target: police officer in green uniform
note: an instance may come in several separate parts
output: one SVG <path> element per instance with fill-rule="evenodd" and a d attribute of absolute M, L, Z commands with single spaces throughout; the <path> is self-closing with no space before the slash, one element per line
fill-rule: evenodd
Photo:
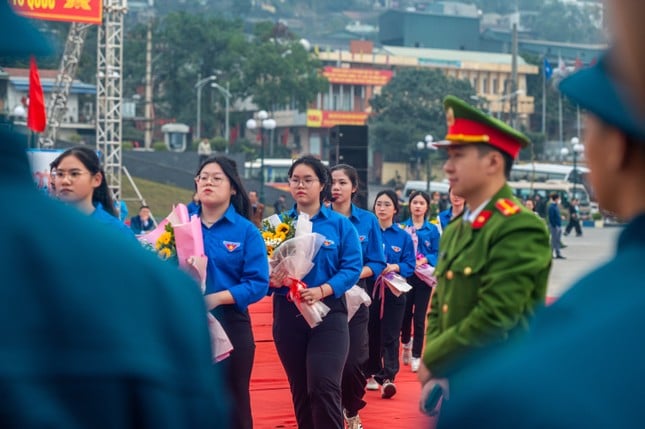
<path fill-rule="evenodd" d="M 577 281 L 562 297 L 536 315 L 530 333 L 520 342 L 461 374 L 451 383 L 465 394 L 450 400 L 451 406 L 443 410 L 440 423 L 452 428 L 476 427 L 481 429 L 540 428 L 562 429 L 577 428 L 641 428 L 645 425 L 644 388 L 645 370 L 645 343 L 642 338 L 645 321 L 645 284 L 643 270 L 645 248 L 645 125 L 631 106 L 627 97 L 633 95 L 613 73 L 610 58 L 603 58 L 595 65 L 578 72 L 560 82 L 560 91 L 585 110 L 585 159 L 590 169 L 590 182 L 601 206 L 627 221 L 619 236 L 614 257 Z M 463 390 L 456 386 L 469 386 Z"/>
<path fill-rule="evenodd" d="M 424 366 L 419 372 L 419 379 L 424 385 L 422 407 L 427 395 L 441 385 L 445 399 L 449 396 L 448 380 L 466 365 L 466 361 L 479 351 L 498 347 L 524 333 L 536 308 L 544 302 L 551 259 L 549 236 L 543 222 L 519 203 L 506 183 L 513 162 L 521 148 L 530 144 L 528 138 L 505 124 L 477 110 L 456 97 L 448 96 L 444 101 L 448 130 L 446 141 L 437 143 L 438 147 L 445 148 L 448 155 L 444 170 L 453 191 L 468 201 L 468 209 L 448 225 L 441 239 L 436 273 L 438 284 L 431 302 L 423 359 Z"/>

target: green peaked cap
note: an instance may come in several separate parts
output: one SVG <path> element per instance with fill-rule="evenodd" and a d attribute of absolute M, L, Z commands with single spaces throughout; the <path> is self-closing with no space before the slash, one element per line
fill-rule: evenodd
<path fill-rule="evenodd" d="M 527 136 L 511 127 L 507 124 L 477 109 L 461 99 L 452 95 L 447 95 L 444 100 L 444 107 L 446 111 L 447 128 L 446 143 L 437 143 L 437 146 L 449 146 L 453 144 L 480 143 L 486 143 L 516 157 L 520 149 L 530 145 L 530 141 Z"/>

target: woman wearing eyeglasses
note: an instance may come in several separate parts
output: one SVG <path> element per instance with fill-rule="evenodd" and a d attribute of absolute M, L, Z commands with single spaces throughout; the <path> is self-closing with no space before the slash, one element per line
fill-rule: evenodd
<path fill-rule="evenodd" d="M 114 207 L 112 196 L 105 180 L 105 174 L 100 166 L 100 162 L 95 150 L 84 146 L 78 146 L 66 150 L 55 159 L 50 165 L 50 169 L 53 181 L 52 189 L 57 199 L 73 206 L 101 223 L 120 230 L 130 237 L 134 237 L 133 232 L 124 223 L 120 221 Z"/>
<path fill-rule="evenodd" d="M 373 374 L 367 385 L 368 390 L 377 390 L 381 385 L 381 398 L 388 399 L 396 395 L 395 377 L 399 370 L 399 336 L 405 310 L 406 300 L 406 293 L 396 297 L 385 285 L 379 285 L 373 295 L 373 301 L 370 307 L 369 324 L 369 359 L 366 367 L 369 374 Z M 394 222 L 394 218 L 399 212 L 399 200 L 397 194 L 392 190 L 383 190 L 377 194 L 373 208 L 379 223 L 383 239 L 383 246 L 387 265 L 382 274 L 391 272 L 396 273 L 405 278 L 411 276 L 414 272 L 416 260 L 412 238 L 407 232 Z"/>
<path fill-rule="evenodd" d="M 334 211 L 348 218 L 358 233 L 362 251 L 362 268 L 358 285 L 367 291 L 367 282 L 373 283 L 386 266 L 380 227 L 374 214 L 358 207 L 352 203 L 352 199 L 358 190 L 359 184 L 358 174 L 355 168 L 346 164 L 338 164 L 331 169 L 331 206 Z M 368 342 L 368 332 L 369 310 L 362 304 L 349 322 L 350 346 L 347 361 L 343 372 L 342 387 L 342 401 L 346 420 L 349 428 L 360 427 L 360 417 L 358 413 L 367 403 L 363 400 L 366 384 L 366 377 L 362 369 L 368 358 L 369 349 Z"/>
<path fill-rule="evenodd" d="M 268 263 L 264 242 L 258 230 L 249 219 L 250 202 L 237 171 L 235 162 L 226 157 L 216 156 L 207 159 L 200 167 L 195 177 L 196 189 L 200 204 L 197 214 L 201 219 L 205 253 L 208 258 L 205 299 L 207 307 L 225 330 L 233 346 L 231 355 L 216 365 L 226 379 L 231 397 L 226 399 L 231 405 L 231 427 L 238 429 L 253 428 L 249 390 L 250 377 L 254 359 L 255 347 L 250 318 L 247 307 L 263 298 L 268 290 Z"/>
<path fill-rule="evenodd" d="M 343 429 L 344 425 L 341 410 L 341 377 L 349 346 L 349 334 L 344 293 L 358 281 L 362 266 L 361 249 L 357 233 L 349 220 L 321 204 L 329 181 L 328 170 L 319 159 L 309 156 L 304 156 L 295 161 L 288 172 L 291 195 L 297 203 L 288 213 L 293 218 L 304 212 L 309 215 L 315 232 L 322 234 L 326 239 L 313 261 L 316 266 L 302 279 L 309 287 L 301 292 L 302 301 L 309 304 L 322 301 L 331 309 L 318 326 L 311 328 L 300 314 L 295 305 L 287 299 L 287 288 L 278 286 L 274 291 L 273 306 L 274 313 L 273 334 L 277 351 L 288 378 L 298 427 L 304 429 Z M 273 272 L 271 285 L 282 285 L 284 280 L 280 273 Z"/>
<path fill-rule="evenodd" d="M 419 368 L 425 332 L 425 326 L 429 302 L 432 289 L 414 274 L 408 278 L 408 282 L 412 287 L 406 298 L 406 308 L 401 330 L 401 341 L 403 345 L 403 361 L 404 365 L 410 364 L 412 372 L 417 372 Z M 430 196 L 424 191 L 413 191 L 410 195 L 409 200 L 410 218 L 403 222 L 405 226 L 414 227 L 418 239 L 416 257 L 416 265 L 428 264 L 435 268 L 437 263 L 440 234 L 436 226 L 427 221 L 427 217 L 430 205 Z"/>

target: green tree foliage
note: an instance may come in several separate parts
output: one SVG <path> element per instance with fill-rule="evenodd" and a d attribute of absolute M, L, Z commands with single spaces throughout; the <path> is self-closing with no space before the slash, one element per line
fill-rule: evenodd
<path fill-rule="evenodd" d="M 452 78 L 435 69 L 423 68 L 413 69 L 407 68 L 398 70 L 390 82 L 383 88 L 381 93 L 369 101 L 374 114 L 369 121 L 370 133 L 370 143 L 374 151 L 381 152 L 386 161 L 406 161 L 417 156 L 416 142 L 422 141 L 427 134 L 433 135 L 437 141 L 446 135 L 445 115 L 443 105 L 443 99 L 446 95 L 451 94 L 470 102 L 470 96 L 475 94 L 469 81 Z"/>
<path fill-rule="evenodd" d="M 569 4 L 558 1 L 548 1 L 543 4 L 538 11 L 532 26 L 535 33 L 535 38 L 545 40 L 575 43 L 601 43 L 605 41 L 605 37 L 600 29 L 594 26 L 593 21 L 601 22 L 600 9 L 591 7 L 580 7 L 574 4 Z"/>
<path fill-rule="evenodd" d="M 243 85 L 246 90 L 244 95 L 250 95 L 257 106 L 269 110 L 274 110 L 289 107 L 304 111 L 317 94 L 326 90 L 328 86 L 327 80 L 320 75 L 321 63 L 317 60 L 312 58 L 310 54 L 294 35 L 284 25 L 265 22 L 255 27 L 255 38 L 249 49 L 241 59 L 241 67 L 243 71 Z"/>

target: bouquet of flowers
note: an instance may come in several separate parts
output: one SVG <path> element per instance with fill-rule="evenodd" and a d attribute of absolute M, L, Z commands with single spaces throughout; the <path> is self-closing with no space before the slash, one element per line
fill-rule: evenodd
<path fill-rule="evenodd" d="M 421 280 L 425 283 L 431 288 L 435 286 L 437 282 L 436 278 L 434 275 L 434 267 L 427 263 L 417 265 L 414 272 L 420 280 Z M 411 235 L 413 242 L 417 261 L 425 256 L 417 251 L 418 245 L 418 237 L 416 233 L 416 229 L 412 226 L 401 225 L 402 228 Z"/>
<path fill-rule="evenodd" d="M 388 272 L 379 276 L 375 282 L 372 297 L 376 297 L 377 293 L 381 302 L 380 309 L 380 318 L 383 319 L 385 296 L 385 289 L 386 287 L 391 291 L 394 296 L 398 297 L 412 289 L 412 288 L 407 282 L 405 278 L 394 272 Z"/>
<path fill-rule="evenodd" d="M 189 217 L 187 207 L 183 204 L 177 204 L 172 211 L 154 230 L 139 237 L 140 242 L 147 248 L 154 250 L 163 260 L 176 261 L 179 267 L 191 275 L 200 286 L 202 293 L 206 290 L 206 269 L 208 259 L 204 251 L 201 223 L 198 216 Z M 214 362 L 218 362 L 229 356 L 233 348 L 230 340 L 219 322 L 208 311 L 207 316 Z"/>
<path fill-rule="evenodd" d="M 274 215 L 264 220 L 262 234 L 267 248 L 270 270 L 284 273 L 286 277 L 284 284 L 289 290 L 287 297 L 294 303 L 311 328 L 318 325 L 329 311 L 329 307 L 320 301 L 310 304 L 304 303 L 301 298 L 300 291 L 308 286 L 301 280 L 314 267 L 313 259 L 322 246 L 325 238 L 320 234 L 312 232 L 312 224 L 307 214 L 301 213 L 294 225 L 294 219 L 284 214 L 282 216 Z"/>
<path fill-rule="evenodd" d="M 275 249 L 285 241 L 293 238 L 295 234 L 294 218 L 290 217 L 286 212 L 279 215 L 275 214 L 263 220 L 262 224 L 263 228 L 261 233 L 265 243 L 268 257 L 272 258 Z"/>

